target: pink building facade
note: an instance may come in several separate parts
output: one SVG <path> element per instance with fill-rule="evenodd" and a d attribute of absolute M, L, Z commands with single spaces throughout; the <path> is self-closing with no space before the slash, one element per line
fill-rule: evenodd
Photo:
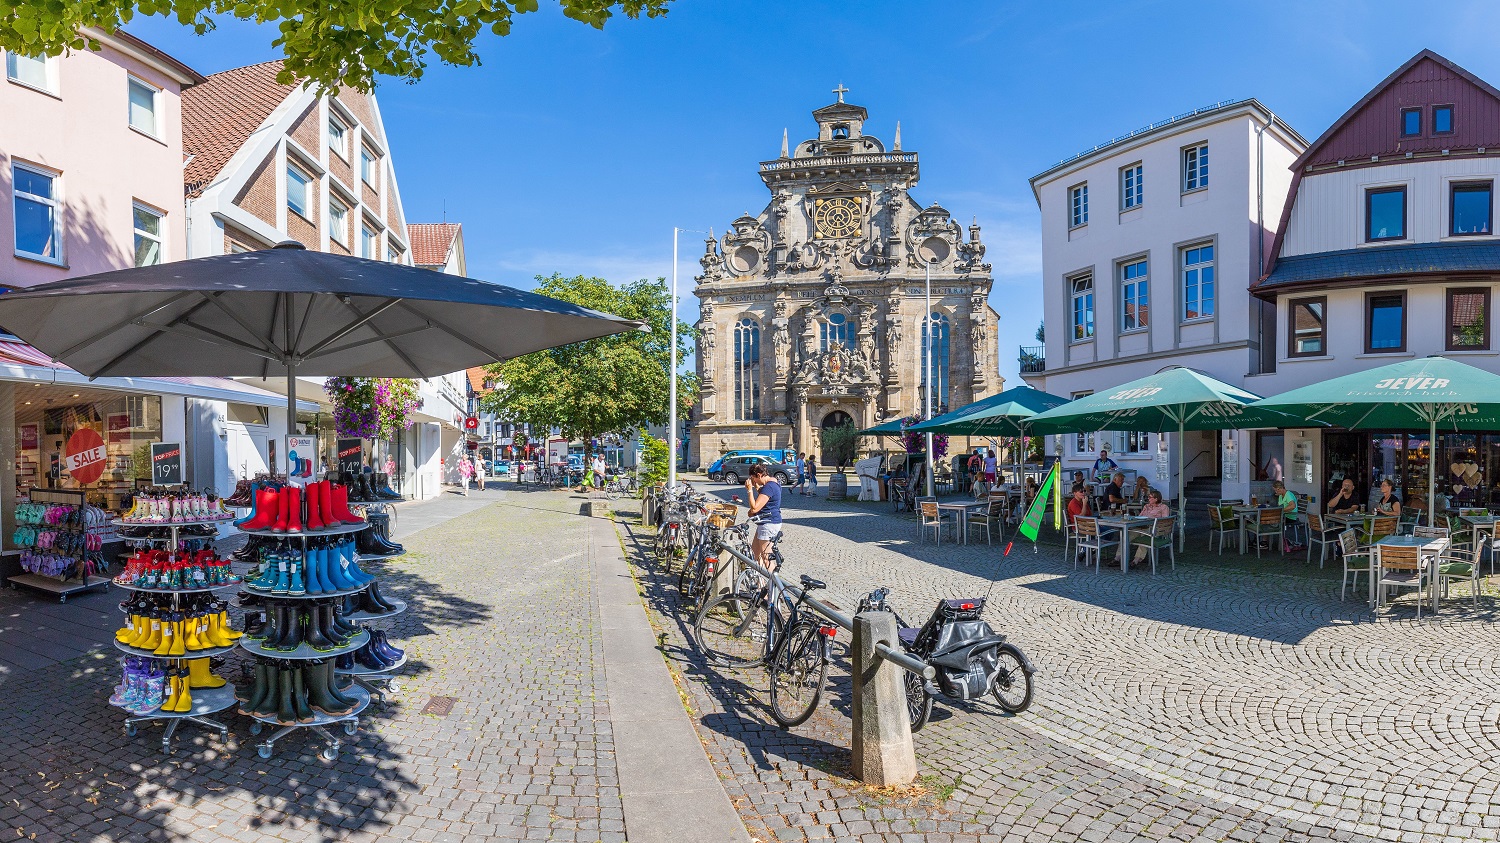
<path fill-rule="evenodd" d="M 4 76 L 0 87 L 0 169 L 0 287 L 27 287 L 68 277 L 186 258 L 180 94 L 183 88 L 203 81 L 195 71 L 130 35 L 86 31 L 102 47 L 41 60 L 2 51 Z"/>

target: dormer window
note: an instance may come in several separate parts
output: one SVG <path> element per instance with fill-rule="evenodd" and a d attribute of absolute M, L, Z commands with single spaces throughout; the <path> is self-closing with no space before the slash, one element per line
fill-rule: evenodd
<path fill-rule="evenodd" d="M 832 127 L 832 132 L 831 136 L 833 140 L 848 140 L 850 133 L 848 124 L 839 124 Z"/>

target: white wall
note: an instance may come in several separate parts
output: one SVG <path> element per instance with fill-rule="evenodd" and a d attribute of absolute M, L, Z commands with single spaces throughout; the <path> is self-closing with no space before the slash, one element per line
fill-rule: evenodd
<path fill-rule="evenodd" d="M 1365 247 L 1424 242 L 1481 242 L 1494 240 L 1497 235 L 1450 238 L 1449 183 L 1500 177 L 1500 157 L 1416 161 L 1325 172 L 1303 177 L 1285 234 L 1281 256 L 1292 256 Z M 1407 239 L 1365 243 L 1365 189 L 1399 185 L 1407 186 Z"/>

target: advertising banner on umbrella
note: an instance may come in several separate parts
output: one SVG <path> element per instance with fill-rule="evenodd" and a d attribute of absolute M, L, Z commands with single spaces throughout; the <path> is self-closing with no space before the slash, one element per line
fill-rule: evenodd
<path fill-rule="evenodd" d="M 1044 517 L 1049 495 L 1057 484 L 1060 463 L 1054 463 L 1051 469 L 1045 478 L 1038 494 L 1031 504 L 1024 516 L 1019 529 L 1023 536 L 1034 542 L 1038 539 L 1041 523 Z"/>

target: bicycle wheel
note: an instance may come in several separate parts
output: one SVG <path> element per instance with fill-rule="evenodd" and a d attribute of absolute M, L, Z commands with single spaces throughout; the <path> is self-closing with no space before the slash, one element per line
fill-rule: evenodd
<path fill-rule="evenodd" d="M 997 652 L 997 666 L 998 674 L 992 690 L 993 695 L 1000 706 L 1010 712 L 1016 713 L 1026 710 L 1031 703 L 1033 694 L 1032 675 L 1025 659 L 1020 650 L 1014 645 L 1008 643 L 1000 646 Z"/>
<path fill-rule="evenodd" d="M 767 631 L 765 602 L 757 595 L 753 596 L 730 593 L 705 603 L 698 613 L 694 623 L 694 641 L 700 653 L 714 665 L 736 669 L 755 666 L 764 663 Z"/>
<path fill-rule="evenodd" d="M 920 676 L 909 671 L 903 671 L 904 675 L 903 683 L 905 688 L 911 731 L 917 733 L 930 719 L 934 699 L 927 692 L 925 688 L 925 680 Z"/>
<path fill-rule="evenodd" d="M 817 625 L 803 621 L 792 627 L 786 640 L 776 653 L 769 671 L 770 681 L 770 700 L 773 717 L 783 728 L 791 728 L 801 724 L 811 717 L 821 697 L 828 666 L 824 654 L 822 636 Z"/>
<path fill-rule="evenodd" d="M 694 596 L 693 589 L 696 584 L 698 570 L 704 563 L 704 553 L 700 550 L 695 550 L 688 558 L 680 570 L 677 581 L 677 585 L 679 600 L 687 600 Z"/>

